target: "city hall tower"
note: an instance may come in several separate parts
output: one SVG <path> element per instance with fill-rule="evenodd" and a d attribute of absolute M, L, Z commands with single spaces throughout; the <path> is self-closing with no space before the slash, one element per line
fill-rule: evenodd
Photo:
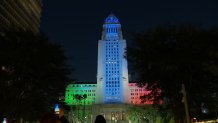
<path fill-rule="evenodd" d="M 123 103 L 127 102 L 125 98 L 126 97 L 128 97 L 128 93 L 125 93 L 125 90 L 128 90 L 128 74 L 127 61 L 125 57 L 126 44 L 126 40 L 124 40 L 122 34 L 121 25 L 117 17 L 112 14 L 110 14 L 105 20 L 102 33 L 101 40 L 98 41 L 98 57 L 97 78 L 97 94 L 98 94 L 96 102 L 98 104 L 110 104 Z"/>

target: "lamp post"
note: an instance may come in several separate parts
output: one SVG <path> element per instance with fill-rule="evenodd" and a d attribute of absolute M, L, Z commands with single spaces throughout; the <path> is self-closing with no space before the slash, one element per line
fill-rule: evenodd
<path fill-rule="evenodd" d="M 186 85 L 182 84 L 182 88 L 181 92 L 183 95 L 183 102 L 185 106 L 185 110 L 187 123 L 190 123 L 190 118 L 188 108 L 187 98 L 186 93 L 185 86 Z"/>
<path fill-rule="evenodd" d="M 93 117 L 91 113 L 91 123 L 92 123 L 92 122 Z"/>

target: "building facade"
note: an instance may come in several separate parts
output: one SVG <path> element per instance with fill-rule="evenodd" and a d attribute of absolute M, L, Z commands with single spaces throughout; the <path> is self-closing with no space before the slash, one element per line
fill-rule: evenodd
<path fill-rule="evenodd" d="M 128 76 L 127 61 L 124 57 L 126 46 L 126 40 L 124 40 L 122 35 L 121 24 L 120 24 L 118 19 L 112 14 L 105 19 L 105 24 L 104 22 L 101 40 L 98 41 L 98 59 L 97 80 L 97 91 L 98 93 L 102 93 L 102 95 L 97 97 L 97 103 L 99 104 L 103 103 L 107 104 L 114 103 L 124 103 L 126 102 L 125 95 L 125 89 L 127 88 L 128 82 Z"/>
<path fill-rule="evenodd" d="M 151 93 L 143 87 L 143 88 L 138 87 L 136 83 L 132 82 L 129 82 L 127 61 L 125 57 L 126 42 L 123 38 L 122 34 L 121 25 L 116 17 L 111 13 L 105 20 L 103 27 L 102 36 L 98 43 L 98 61 L 97 78 L 97 82 L 76 82 L 68 85 L 66 89 L 65 98 L 65 102 L 69 105 L 74 105 L 77 103 L 75 97 L 76 93 L 81 95 L 86 94 L 87 96 L 87 101 L 88 102 L 84 103 L 88 105 L 93 104 L 143 104 L 140 100 L 140 96 Z M 152 102 L 146 102 L 146 104 L 150 104 Z"/>
<path fill-rule="evenodd" d="M 40 22 L 42 6 L 42 0 L 1 0 L 0 5 L 0 27 L 6 29 L 14 28 L 14 27 L 32 31 L 32 32 L 37 33 L 39 32 Z"/>
<path fill-rule="evenodd" d="M 79 117 L 80 115 L 80 119 L 85 117 L 93 122 L 93 117 L 101 113 L 104 116 L 108 123 L 113 122 L 117 122 L 117 121 L 125 123 L 129 121 L 126 115 L 127 110 L 129 105 L 137 105 L 152 104 L 152 102 L 148 101 L 141 102 L 140 96 L 151 93 L 143 87 L 142 88 L 138 87 L 136 83 L 129 82 L 127 61 L 125 57 L 126 55 L 126 41 L 122 35 L 121 25 L 117 17 L 112 14 L 110 14 L 105 20 L 102 33 L 101 40 L 98 41 L 98 52 L 97 79 L 97 83 L 80 82 L 76 82 L 68 85 L 66 89 L 65 97 L 65 101 L 67 105 L 71 106 L 75 106 L 79 109 L 86 109 L 84 112 L 78 110 L 76 115 Z"/>
<path fill-rule="evenodd" d="M 80 105 L 78 104 L 85 105 L 91 105 L 96 104 L 96 94 L 97 86 L 96 82 L 77 82 L 72 84 L 71 84 L 67 86 L 65 96 L 65 103 L 67 103 L 69 105 Z M 81 100 L 78 99 L 77 95 L 80 95 L 81 96 Z"/>

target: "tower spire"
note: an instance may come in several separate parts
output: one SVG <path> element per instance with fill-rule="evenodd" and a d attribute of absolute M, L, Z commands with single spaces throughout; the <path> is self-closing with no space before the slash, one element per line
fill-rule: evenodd
<path fill-rule="evenodd" d="M 105 23 L 115 23 L 113 24 L 119 23 L 119 21 L 117 17 L 112 13 L 110 14 L 109 15 L 105 20 Z"/>
<path fill-rule="evenodd" d="M 102 40 L 108 39 L 112 39 L 116 40 L 119 39 L 123 39 L 122 35 L 121 26 L 121 25 L 117 17 L 112 13 L 105 19 L 105 21 L 103 25 Z"/>

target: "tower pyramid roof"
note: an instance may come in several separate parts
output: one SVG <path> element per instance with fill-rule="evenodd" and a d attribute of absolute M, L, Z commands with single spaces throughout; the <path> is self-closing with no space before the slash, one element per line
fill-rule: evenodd
<path fill-rule="evenodd" d="M 119 23 L 119 21 L 117 17 L 113 14 L 112 13 L 105 19 L 105 23 Z"/>

